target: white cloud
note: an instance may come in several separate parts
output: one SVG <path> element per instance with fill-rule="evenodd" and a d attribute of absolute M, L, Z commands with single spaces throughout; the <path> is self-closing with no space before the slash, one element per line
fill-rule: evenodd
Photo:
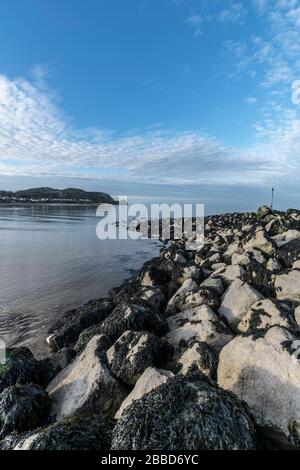
<path fill-rule="evenodd" d="M 289 126 L 283 127 L 279 133 L 266 123 L 261 126 L 260 133 L 266 140 L 245 150 L 230 148 L 201 132 L 171 132 L 158 127 L 141 133 L 119 136 L 101 129 L 77 130 L 72 127 L 53 99 L 52 95 L 25 79 L 11 80 L 4 76 L 0 76 L 0 171 L 2 175 L 30 175 L 65 176 L 110 179 L 128 181 L 160 183 L 242 184 L 264 184 L 270 180 L 295 180 L 299 179 L 300 163 L 299 155 L 300 123 L 293 114 L 289 114 Z"/>
<path fill-rule="evenodd" d="M 246 103 L 251 105 L 252 104 L 258 103 L 257 102 L 257 98 L 253 97 L 248 97 L 244 99 L 246 100 L 245 101 Z"/>
<path fill-rule="evenodd" d="M 233 23 L 242 24 L 246 16 L 246 11 L 242 4 L 240 3 L 232 3 L 226 8 L 220 12 L 218 16 L 219 20 L 225 23 Z"/>
<path fill-rule="evenodd" d="M 187 22 L 193 30 L 195 36 L 198 36 L 202 34 L 202 17 L 199 15 L 195 15 L 197 14 L 193 15 L 192 15 L 187 18 Z"/>

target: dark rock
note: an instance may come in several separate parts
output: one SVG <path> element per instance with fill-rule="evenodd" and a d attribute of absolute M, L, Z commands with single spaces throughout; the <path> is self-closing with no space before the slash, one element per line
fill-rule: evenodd
<path fill-rule="evenodd" d="M 162 262 L 161 258 L 155 258 L 150 261 L 145 263 L 141 272 L 140 277 L 140 281 L 143 286 L 147 286 L 149 287 L 163 285 L 169 282 L 172 278 L 171 273 L 171 268 L 167 265 L 172 263 L 169 261 Z"/>
<path fill-rule="evenodd" d="M 39 361 L 39 383 L 44 387 L 46 387 L 60 371 L 66 367 L 73 360 L 76 355 L 75 349 L 69 348 L 62 348 L 62 349 L 41 361 Z"/>
<path fill-rule="evenodd" d="M 64 347 L 72 347 L 76 342 L 80 333 L 87 328 L 93 325 L 98 324 L 104 320 L 112 311 L 115 305 L 111 300 L 103 299 L 92 301 L 80 308 L 67 315 L 67 320 L 61 328 L 57 330 L 48 338 L 48 342 L 51 348 L 54 352 Z"/>
<path fill-rule="evenodd" d="M 164 335 L 168 330 L 167 324 L 160 314 L 145 307 L 132 304 L 122 303 L 116 307 L 112 313 L 104 320 L 101 326 L 101 331 L 105 334 L 114 342 L 127 330 L 152 332 L 158 336 Z"/>
<path fill-rule="evenodd" d="M 23 450 L 76 450 L 80 451 L 87 450 L 91 450 L 104 451 L 109 449 L 110 444 L 111 424 L 99 416 L 87 415 L 76 415 L 60 421 L 46 428 L 39 429 L 36 433 L 23 436 L 17 438 L 16 435 L 7 436 L 1 444 L 2 450 L 14 449 Z"/>
<path fill-rule="evenodd" d="M 255 448 L 255 432 L 253 423 L 245 407 L 234 395 L 219 388 L 202 374 L 185 376 L 178 376 L 171 378 L 164 384 L 155 389 L 125 409 L 113 432 L 112 450 L 160 450 L 167 451 L 188 449 L 191 450 L 222 450 L 239 449 L 243 450 Z"/>
<path fill-rule="evenodd" d="M 76 354 L 73 348 L 62 348 L 61 350 L 51 356 L 50 360 L 54 370 L 56 374 L 66 367 L 72 361 Z"/>
<path fill-rule="evenodd" d="M 20 347 L 16 348 L 6 349 L 6 363 L 0 366 L 0 393 L 6 388 L 12 385 L 18 384 L 22 384 L 33 383 L 39 384 L 38 367 L 38 363 L 29 349 L 25 347 Z"/>
<path fill-rule="evenodd" d="M 275 282 L 275 277 L 272 272 L 267 269 L 260 263 L 254 260 L 252 260 L 248 265 L 244 267 L 245 271 L 243 275 L 243 280 L 259 291 L 262 294 L 267 297 L 276 297 Z"/>
<path fill-rule="evenodd" d="M 75 350 L 77 354 L 82 352 L 92 337 L 101 334 L 101 324 L 97 325 L 94 325 L 86 329 L 81 332 L 77 341 L 74 347 L 74 351 Z M 111 343 L 108 337 L 104 335 L 101 335 L 101 338 L 102 350 L 105 351 L 110 347 Z"/>
<path fill-rule="evenodd" d="M 163 340 L 158 338 L 152 334 L 143 332 L 126 331 L 107 352 L 108 363 L 114 375 L 128 385 L 134 385 L 145 370 L 149 367 L 162 367 L 169 359 L 173 352 L 173 347 Z"/>
<path fill-rule="evenodd" d="M 257 216 L 259 219 L 263 219 L 267 216 L 274 215 L 274 214 L 271 208 L 265 205 L 259 208 L 257 212 Z"/>
<path fill-rule="evenodd" d="M 166 303 L 166 286 L 162 286 L 146 287 L 141 285 L 138 279 L 131 279 L 124 282 L 121 287 L 117 288 L 111 289 L 109 293 L 111 297 L 116 305 L 125 302 L 143 306 L 147 308 L 154 309 L 162 312 L 164 306 Z"/>
<path fill-rule="evenodd" d="M 298 260 L 300 259 L 300 239 L 294 239 L 284 245 L 278 249 L 277 256 L 277 258 L 281 264 L 287 268 L 288 268 L 292 267 L 293 263 Z"/>
<path fill-rule="evenodd" d="M 41 426 L 47 424 L 49 417 L 52 401 L 46 392 L 45 392 L 40 388 L 30 384 L 22 385 L 17 384 L 7 388 L 0 394 L 0 438 L 14 431 L 19 433 L 40 427 Z"/>

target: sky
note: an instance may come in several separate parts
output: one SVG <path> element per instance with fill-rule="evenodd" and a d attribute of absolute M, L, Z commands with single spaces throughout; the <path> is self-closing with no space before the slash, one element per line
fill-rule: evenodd
<path fill-rule="evenodd" d="M 270 202 L 271 187 L 275 187 L 275 201 L 278 208 L 299 207 L 300 147 L 300 0 L 85 0 L 0 0 L 0 188 L 13 190 L 32 186 L 51 185 L 57 187 L 73 186 L 119 194 L 175 200 L 188 199 L 206 203 L 211 211 L 254 210 L 258 204 Z"/>

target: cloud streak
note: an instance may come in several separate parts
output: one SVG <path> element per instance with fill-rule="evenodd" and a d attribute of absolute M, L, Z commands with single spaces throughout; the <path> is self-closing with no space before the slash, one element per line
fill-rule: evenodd
<path fill-rule="evenodd" d="M 58 107 L 52 94 L 25 79 L 12 80 L 2 75 L 0 79 L 0 174 L 5 175 L 31 175 L 83 177 L 166 184 L 254 184 L 264 184 L 270 181 L 285 179 L 292 180 L 298 177 L 300 168 L 299 151 L 300 122 L 293 120 L 293 128 L 283 129 L 278 136 L 275 131 L 268 129 L 268 142 L 257 144 L 247 149 L 228 148 L 216 139 L 201 132 L 189 131 L 180 133 L 164 130 L 160 128 L 139 134 L 118 136 L 113 133 L 101 130 L 77 130 L 71 126 L 69 120 Z"/>

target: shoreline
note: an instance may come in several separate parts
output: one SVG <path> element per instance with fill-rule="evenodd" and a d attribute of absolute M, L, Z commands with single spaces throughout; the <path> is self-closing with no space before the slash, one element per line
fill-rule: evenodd
<path fill-rule="evenodd" d="M 55 325 L 47 339 L 53 355 L 43 361 L 35 361 L 29 350 L 22 352 L 22 360 L 32 383 L 32 367 L 35 372 L 35 383 L 45 391 L 51 412 L 38 429 L 28 429 L 26 434 L 15 434 L 0 441 L 1 449 L 76 449 L 78 445 L 89 450 L 185 449 L 189 450 L 222 449 L 259 449 L 300 448 L 300 440 L 290 428 L 290 419 L 300 424 L 298 414 L 300 387 L 300 365 L 294 358 L 293 345 L 300 336 L 300 211 L 274 212 L 264 206 L 255 213 L 237 213 L 207 217 L 205 221 L 206 243 L 196 252 L 186 252 L 184 239 L 162 245 L 159 256 L 146 262 L 136 275 L 126 280 L 118 287 L 111 289 L 106 297 L 92 300 L 78 308 L 65 313 L 61 321 Z M 105 417 L 100 440 L 94 440 L 99 424 Z M 68 438 L 70 431 L 77 441 Z M 189 447 L 192 438 L 193 448 Z"/>
<path fill-rule="evenodd" d="M 17 206 L 25 207 L 43 206 L 66 207 L 68 206 L 73 207 L 97 207 L 102 204 L 104 204 L 119 205 L 118 201 L 115 201 L 115 203 L 63 203 L 13 203 L 1 203 L 0 201 L 0 207 L 19 207 Z"/>

